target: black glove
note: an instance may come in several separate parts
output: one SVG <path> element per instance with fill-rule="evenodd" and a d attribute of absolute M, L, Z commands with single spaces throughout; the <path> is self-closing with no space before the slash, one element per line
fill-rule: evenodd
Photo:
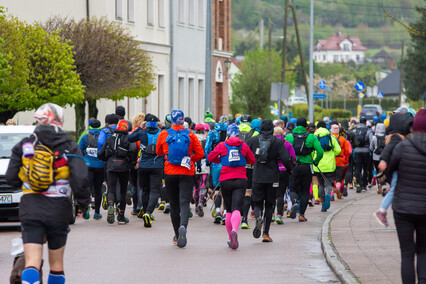
<path fill-rule="evenodd" d="M 202 169 L 201 166 L 197 166 L 197 173 L 201 173 Z"/>

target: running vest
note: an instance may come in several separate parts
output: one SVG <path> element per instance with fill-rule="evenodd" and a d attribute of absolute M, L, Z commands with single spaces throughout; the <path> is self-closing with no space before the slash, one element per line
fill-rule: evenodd
<path fill-rule="evenodd" d="M 242 157 L 241 151 L 242 145 L 238 146 L 231 146 L 225 143 L 224 144 L 227 149 L 227 155 L 220 158 L 222 167 L 223 166 L 234 167 L 244 167 L 246 164 L 246 159 L 243 155 Z"/>

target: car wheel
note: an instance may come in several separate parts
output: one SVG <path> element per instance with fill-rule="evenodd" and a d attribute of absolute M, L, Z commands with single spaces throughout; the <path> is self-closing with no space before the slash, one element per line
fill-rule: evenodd
<path fill-rule="evenodd" d="M 76 204 L 73 193 L 71 195 L 72 212 L 72 217 L 69 223 L 72 224 L 74 224 L 76 220 L 77 211 L 76 206 Z"/>

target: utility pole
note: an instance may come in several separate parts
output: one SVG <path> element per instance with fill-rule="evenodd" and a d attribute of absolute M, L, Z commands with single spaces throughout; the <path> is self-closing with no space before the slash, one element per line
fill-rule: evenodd
<path fill-rule="evenodd" d="M 346 97 L 347 93 L 345 89 L 344 96 L 344 110 L 346 110 Z"/>
<path fill-rule="evenodd" d="M 286 57 L 287 53 L 286 49 L 287 45 L 287 31 L 288 11 L 288 0 L 285 0 L 284 14 L 283 33 L 283 41 L 282 60 L 282 82 L 285 83 L 285 77 L 286 61 Z M 279 111 L 279 115 L 283 114 L 282 113 L 282 105 L 281 103 Z"/>
<path fill-rule="evenodd" d="M 268 52 L 270 56 L 272 45 L 272 23 L 270 19 L 270 16 L 268 16 Z"/>
<path fill-rule="evenodd" d="M 404 61 L 403 63 L 404 57 L 404 40 L 402 40 L 401 60 L 400 65 L 400 77 L 399 94 L 399 105 L 401 108 L 402 104 L 402 83 L 403 75 Z"/>
<path fill-rule="evenodd" d="M 310 37 L 309 58 L 310 63 L 309 68 L 309 102 L 308 100 L 309 108 L 309 121 L 313 122 L 314 120 L 314 113 L 313 92 L 313 29 L 314 19 L 313 21 L 314 10 L 313 12 L 314 7 L 313 0 L 311 0 L 310 15 Z"/>
<path fill-rule="evenodd" d="M 264 41 L 264 21 L 262 18 L 259 23 L 260 37 L 260 47 L 261 51 L 263 49 Z"/>
<path fill-rule="evenodd" d="M 303 53 L 300 38 L 298 27 L 298 24 L 295 10 L 293 4 L 293 2 L 291 6 L 291 7 L 293 15 L 295 28 L 296 32 L 297 41 L 298 45 L 299 55 L 301 63 L 302 72 L 304 77 L 306 93 L 308 97 L 309 92 L 308 83 L 306 73 L 304 67 L 305 66 L 304 64 Z M 310 97 L 308 100 L 308 104 L 310 99 Z"/>

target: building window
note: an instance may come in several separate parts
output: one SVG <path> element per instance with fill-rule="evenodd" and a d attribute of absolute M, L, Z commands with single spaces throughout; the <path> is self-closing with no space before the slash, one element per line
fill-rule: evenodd
<path fill-rule="evenodd" d="M 185 0 L 178 0 L 178 22 L 181 23 L 185 23 Z"/>
<path fill-rule="evenodd" d="M 185 85 L 184 87 L 185 82 L 184 77 L 179 77 L 178 82 L 178 108 L 184 111 L 185 111 L 184 107 L 185 101 Z"/>
<path fill-rule="evenodd" d="M 194 5 L 195 7 L 194 1 L 196 0 L 188 0 L 188 24 L 192 26 L 196 25 L 195 24 L 195 14 Z"/>
<path fill-rule="evenodd" d="M 325 63 L 326 59 L 326 55 L 323 55 L 323 60 Z"/>
<path fill-rule="evenodd" d="M 127 0 L 127 21 L 130 22 L 134 22 L 135 18 L 134 20 L 134 0 Z"/>
<path fill-rule="evenodd" d="M 200 115 L 198 116 L 202 116 L 203 113 L 204 115 L 204 108 L 205 110 L 204 101 L 204 81 L 202 80 L 198 80 L 198 111 Z"/>
<path fill-rule="evenodd" d="M 349 55 L 346 55 L 345 58 L 346 62 L 350 61 L 349 60 Z"/>
<path fill-rule="evenodd" d="M 155 0 L 147 0 L 147 25 L 152 27 L 153 25 L 154 27 L 154 5 L 153 1 Z"/>
<path fill-rule="evenodd" d="M 360 56 L 358 55 L 356 55 L 356 61 L 360 61 Z"/>
<path fill-rule="evenodd" d="M 344 44 L 343 47 L 344 52 L 345 51 L 349 51 L 349 44 Z"/>
<path fill-rule="evenodd" d="M 165 19 L 164 12 L 165 14 L 164 5 L 164 1 L 166 0 L 158 0 L 158 25 L 159 27 L 164 28 L 165 26 Z"/>
<path fill-rule="evenodd" d="M 157 88 L 158 100 L 158 108 L 157 113 L 161 118 L 163 108 L 164 106 L 165 96 L 164 89 L 165 91 L 164 80 L 164 75 L 158 75 L 158 84 Z"/>
<path fill-rule="evenodd" d="M 123 20 L 123 15 L 122 4 L 122 0 L 115 0 L 115 19 L 118 20 Z"/>
<path fill-rule="evenodd" d="M 334 62 L 338 62 L 339 58 L 338 59 L 338 55 L 334 55 L 333 58 Z"/>
<path fill-rule="evenodd" d="M 198 0 L 198 26 L 202 28 L 204 27 L 204 0 Z"/>
<path fill-rule="evenodd" d="M 188 85 L 188 111 L 187 109 L 188 115 L 193 117 L 191 111 L 194 109 L 195 112 L 195 106 L 193 107 L 191 107 L 191 104 L 193 104 L 195 100 L 195 96 L 194 91 L 195 93 L 194 87 L 195 87 L 194 83 L 194 79 L 193 78 L 189 78 Z"/>

